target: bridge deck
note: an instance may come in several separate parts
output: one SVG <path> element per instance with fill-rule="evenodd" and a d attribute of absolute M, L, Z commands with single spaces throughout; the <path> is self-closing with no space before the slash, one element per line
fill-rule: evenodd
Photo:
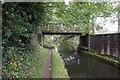
<path fill-rule="evenodd" d="M 42 31 L 42 34 L 45 35 L 82 35 L 82 33 L 81 32 L 71 31 L 70 32 L 68 31 L 64 32 L 66 31 L 62 32 L 64 31 Z"/>
<path fill-rule="evenodd" d="M 74 31 L 59 31 L 47 30 L 43 30 L 42 33 L 44 35 L 82 35 L 82 32 Z M 105 35 L 118 34 L 116 32 L 111 32 L 113 33 L 99 33 L 89 34 L 92 35 Z M 119 32 L 118 35 L 119 34 L 120 34 Z"/>

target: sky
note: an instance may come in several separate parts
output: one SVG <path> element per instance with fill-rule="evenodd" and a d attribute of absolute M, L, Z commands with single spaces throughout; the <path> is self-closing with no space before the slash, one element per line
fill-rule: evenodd
<path fill-rule="evenodd" d="M 104 31 L 106 29 L 108 29 L 109 32 L 117 32 L 118 30 L 118 21 L 113 22 L 112 19 L 113 21 L 113 16 L 111 17 L 106 18 L 106 22 L 105 19 L 103 18 L 97 18 L 95 23 L 99 24 L 99 25 L 103 26 Z M 105 21 L 105 23 L 103 22 Z"/>

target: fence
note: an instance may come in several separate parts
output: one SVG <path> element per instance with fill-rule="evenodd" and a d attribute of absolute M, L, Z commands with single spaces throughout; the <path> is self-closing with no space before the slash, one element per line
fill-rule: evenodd
<path fill-rule="evenodd" d="M 96 35 L 92 35 L 89 37 L 90 45 L 90 49 L 100 54 L 104 54 L 109 55 L 120 57 L 120 36 L 119 38 L 120 33 L 116 33 L 112 34 L 104 34 Z"/>

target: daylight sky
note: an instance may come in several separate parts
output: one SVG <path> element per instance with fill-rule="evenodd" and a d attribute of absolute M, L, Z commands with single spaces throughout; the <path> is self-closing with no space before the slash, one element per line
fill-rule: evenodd
<path fill-rule="evenodd" d="M 113 22 L 113 20 L 112 22 L 113 17 L 108 17 L 107 19 L 106 17 L 106 22 L 105 19 L 104 18 L 97 18 L 96 23 L 102 26 L 103 26 L 104 31 L 106 29 L 108 29 L 109 32 L 117 32 L 118 30 L 118 21 Z M 104 24 L 104 20 L 105 22 Z"/>

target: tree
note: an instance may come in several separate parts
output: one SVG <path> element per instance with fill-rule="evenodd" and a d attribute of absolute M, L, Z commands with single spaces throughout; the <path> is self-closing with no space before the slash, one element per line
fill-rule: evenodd
<path fill-rule="evenodd" d="M 31 60 L 31 55 L 32 53 L 30 51 L 31 45 L 30 47 L 31 42 L 30 42 L 33 37 L 34 34 L 38 34 L 37 33 L 42 27 L 41 25 L 43 21 L 44 23 L 45 10 L 44 3 L 35 3 L 29 2 L 31 3 L 19 2 L 13 2 L 9 3 L 7 2 L 2 5 L 3 10 L 2 13 L 2 19 L 3 17 L 2 26 L 3 26 L 2 31 L 2 40 L 3 38 L 2 44 L 3 62 L 3 78 L 12 78 L 23 77 L 22 73 L 20 72 L 24 71 L 23 67 L 22 67 L 23 65 L 28 66 L 30 66 L 29 65 L 28 61 Z"/>
<path fill-rule="evenodd" d="M 75 30 L 82 31 L 84 33 L 89 33 L 93 28 L 95 20 L 98 17 L 109 17 L 114 9 L 114 7 L 110 4 L 112 3 L 104 2 L 99 3 L 91 2 L 72 2 L 68 5 L 64 5 L 66 4 L 63 2 L 59 3 L 51 3 L 51 6 L 53 6 L 51 11 L 48 12 L 49 14 L 49 12 L 53 15 L 51 15 L 52 17 L 51 19 L 53 23 L 61 22 L 67 26 L 68 27 L 75 25 L 78 27 L 74 27 L 77 29 Z"/>

